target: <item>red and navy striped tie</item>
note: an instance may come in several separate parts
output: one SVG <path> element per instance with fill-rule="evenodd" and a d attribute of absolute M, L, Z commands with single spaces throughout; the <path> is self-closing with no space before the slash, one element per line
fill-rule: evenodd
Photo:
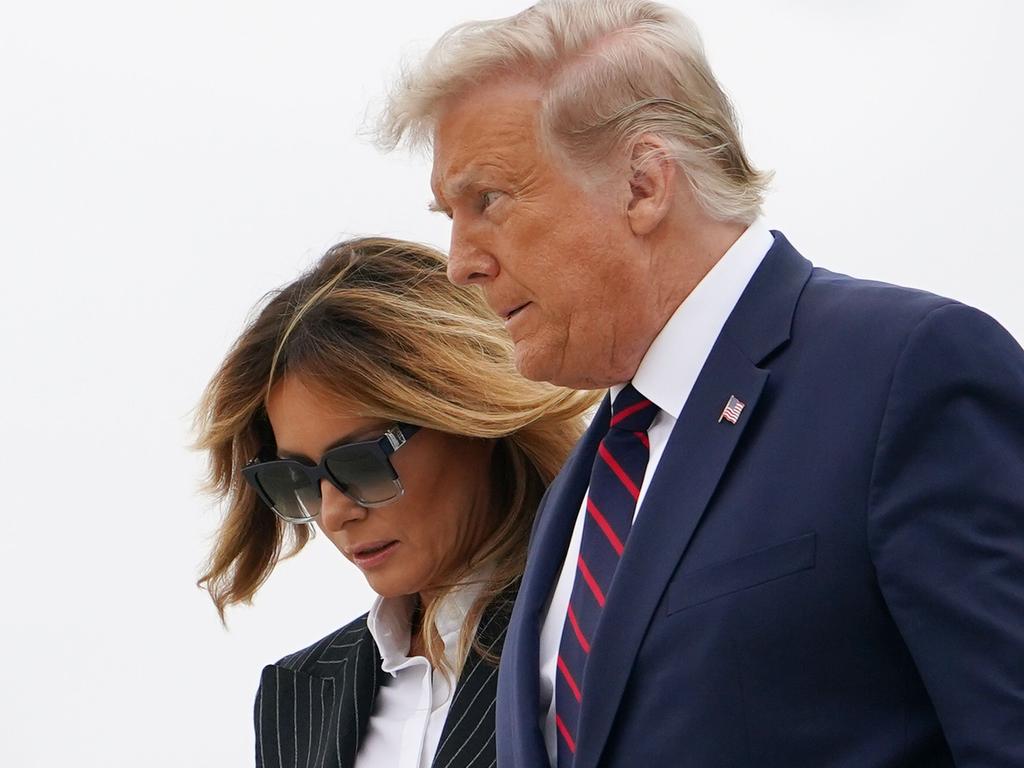
<path fill-rule="evenodd" d="M 649 457 L 648 429 L 658 409 L 629 383 L 614 400 L 609 430 L 601 442 L 594 462 L 586 504 L 586 515 L 574 582 L 559 648 L 555 694 L 556 724 L 558 732 L 558 768 L 571 768 L 576 748 L 577 728 L 584 692 L 582 682 L 597 626 L 632 524 L 636 505 Z"/>

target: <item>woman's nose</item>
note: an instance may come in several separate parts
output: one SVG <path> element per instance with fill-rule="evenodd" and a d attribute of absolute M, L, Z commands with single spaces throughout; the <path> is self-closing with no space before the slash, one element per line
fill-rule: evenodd
<path fill-rule="evenodd" d="M 367 510 L 348 497 L 327 480 L 321 480 L 321 504 L 320 523 L 325 531 L 331 533 L 340 531 L 351 520 L 361 519 L 366 516 Z"/>

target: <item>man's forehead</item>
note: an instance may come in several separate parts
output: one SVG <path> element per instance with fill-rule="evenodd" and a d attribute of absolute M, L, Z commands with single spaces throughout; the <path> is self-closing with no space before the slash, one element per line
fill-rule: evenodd
<path fill-rule="evenodd" d="M 536 143 L 537 120 L 540 103 L 539 92 L 535 87 L 501 86 L 481 87 L 451 103 L 439 116 L 433 139 L 433 165 L 431 181 L 433 186 L 446 194 L 456 194 L 481 174 L 496 170 L 510 170 L 510 156 L 532 149 Z"/>

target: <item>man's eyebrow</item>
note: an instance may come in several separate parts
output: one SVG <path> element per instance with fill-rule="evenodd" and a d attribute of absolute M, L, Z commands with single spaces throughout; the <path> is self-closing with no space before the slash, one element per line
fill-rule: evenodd
<path fill-rule="evenodd" d="M 458 173 L 445 183 L 439 185 L 440 198 L 456 198 L 462 195 L 468 187 L 475 181 L 476 173 L 476 169 L 473 165 Z M 444 211 L 444 207 L 435 199 L 433 203 L 439 210 Z"/>
<path fill-rule="evenodd" d="M 439 194 L 432 200 L 428 201 L 427 207 L 429 211 L 440 213 L 451 216 L 450 207 L 437 198 L 448 199 L 461 197 L 467 188 L 476 182 L 479 171 L 476 165 L 471 165 L 457 174 L 445 184 L 440 185 Z"/>
<path fill-rule="evenodd" d="M 442 199 L 458 198 L 464 191 L 470 182 L 468 172 L 462 172 L 436 192 L 434 198 L 428 201 L 427 206 L 429 211 L 443 214 L 450 217 L 451 213 L 450 206 L 439 201 Z"/>

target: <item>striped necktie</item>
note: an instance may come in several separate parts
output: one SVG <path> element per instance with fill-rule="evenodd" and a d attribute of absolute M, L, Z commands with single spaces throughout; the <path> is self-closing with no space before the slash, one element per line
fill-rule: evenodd
<path fill-rule="evenodd" d="M 599 446 L 592 471 L 586 506 L 586 514 L 576 572 L 559 648 L 555 693 L 556 725 L 558 732 L 557 768 L 571 768 L 576 748 L 577 728 L 583 697 L 587 694 L 582 688 L 584 674 L 598 623 L 631 527 L 649 456 L 648 428 L 659 409 L 629 383 L 614 400 L 609 429 Z"/>

